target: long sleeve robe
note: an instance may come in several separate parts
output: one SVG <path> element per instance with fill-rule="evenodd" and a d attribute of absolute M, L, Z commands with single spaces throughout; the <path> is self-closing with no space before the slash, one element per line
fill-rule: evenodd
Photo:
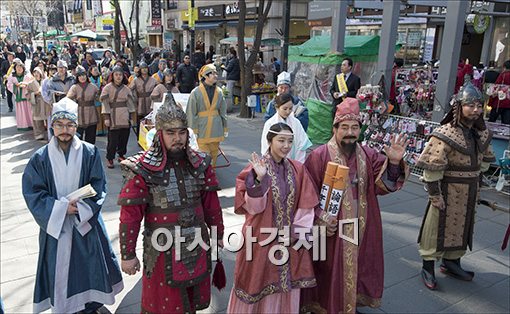
<path fill-rule="evenodd" d="M 287 247 L 289 254 L 289 261 L 283 265 L 278 266 L 271 263 L 268 256 L 271 248 L 277 244 L 277 240 L 272 240 L 268 245 L 262 246 L 261 242 L 270 239 L 270 234 L 261 232 L 261 228 L 275 228 L 276 231 L 289 227 L 291 238 L 301 238 L 293 231 L 299 228 L 311 229 L 313 225 L 314 213 L 313 209 L 318 203 L 318 198 L 308 173 L 301 163 L 287 159 L 279 164 L 269 159 L 265 162 L 272 163 L 273 174 L 267 174 L 260 185 L 256 185 L 251 165 L 245 168 L 239 175 L 236 180 L 235 213 L 246 215 L 246 221 L 242 229 L 244 239 L 247 239 L 248 230 L 258 242 L 252 244 L 246 242 L 237 254 L 233 288 L 227 313 L 244 313 L 248 312 L 257 313 L 271 312 L 280 313 L 299 312 L 299 294 L 296 290 L 314 286 L 315 282 L 310 252 L 304 248 Z M 253 258 L 249 258 L 248 246 L 251 247 Z"/>
<path fill-rule="evenodd" d="M 326 249 L 326 260 L 313 262 L 318 287 L 302 291 L 302 305 L 309 311 L 317 312 L 326 311 L 330 313 L 354 313 L 357 306 L 379 307 L 382 296 L 384 281 L 384 264 L 382 236 L 382 223 L 377 196 L 400 190 L 408 174 L 408 167 L 402 162 L 400 166 L 391 165 L 385 156 L 370 148 L 357 145 L 356 151 L 347 161 L 343 155 L 339 155 L 334 137 L 330 142 L 315 149 L 308 157 L 305 163 L 318 194 L 321 188 L 327 163 L 333 161 L 349 167 L 349 175 L 351 183 L 343 194 L 340 212 L 337 219 L 352 219 L 358 218 L 358 246 L 343 239 L 337 235 L 327 238 Z M 354 231 L 351 224 L 344 226 L 344 234 L 352 239 Z M 320 215 L 321 209 L 316 207 L 316 216 Z"/>
<path fill-rule="evenodd" d="M 113 304 L 116 296 L 123 288 L 122 276 L 100 213 L 106 194 L 106 184 L 99 149 L 74 137 L 67 159 L 59 146 L 54 136 L 49 144 L 41 148 L 32 156 L 23 174 L 22 189 L 27 206 L 40 228 L 39 241 L 39 255 L 34 296 L 34 312 L 41 312 L 51 308 L 54 313 L 73 313 L 83 310 L 87 302 L 97 302 L 103 304 Z M 89 183 L 97 193 L 96 196 L 82 200 L 77 203 L 79 215 L 67 215 L 67 208 L 70 200 L 66 196 Z"/>

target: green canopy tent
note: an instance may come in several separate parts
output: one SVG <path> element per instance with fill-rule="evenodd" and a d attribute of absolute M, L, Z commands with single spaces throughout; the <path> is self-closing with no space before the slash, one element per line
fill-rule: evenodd
<path fill-rule="evenodd" d="M 331 52 L 331 36 L 315 36 L 301 45 L 289 47 L 288 70 L 293 78 L 293 89 L 295 94 L 306 101 L 309 112 L 309 126 L 307 132 L 310 139 L 314 144 L 324 144 L 331 138 L 332 110 L 331 106 L 332 100 L 329 90 L 334 77 L 337 73 L 337 68 L 345 57 L 351 58 L 354 63 L 353 72 L 360 76 L 362 84 L 375 83 L 370 81 L 376 72 L 380 39 L 380 36 L 345 36 L 344 51 L 340 54 Z M 401 44 L 397 44 L 397 51 Z"/>
<path fill-rule="evenodd" d="M 35 38 L 42 38 L 44 34 L 45 39 L 46 38 L 55 37 L 55 36 L 64 35 L 65 33 L 64 31 L 58 30 L 51 30 L 49 31 L 44 33 L 42 32 L 36 35 Z"/>

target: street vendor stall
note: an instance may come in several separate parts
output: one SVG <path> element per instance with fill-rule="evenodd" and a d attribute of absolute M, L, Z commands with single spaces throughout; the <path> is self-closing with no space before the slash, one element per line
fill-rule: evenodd
<path fill-rule="evenodd" d="M 423 67 L 401 68 L 397 70 L 395 77 L 396 101 L 402 115 L 416 118 L 430 120 L 433 107 L 438 75 L 437 68 L 425 66 Z"/>

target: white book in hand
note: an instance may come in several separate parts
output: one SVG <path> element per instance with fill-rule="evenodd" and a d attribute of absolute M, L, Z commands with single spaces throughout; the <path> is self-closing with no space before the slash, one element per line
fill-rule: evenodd
<path fill-rule="evenodd" d="M 86 184 L 88 185 L 82 187 L 75 191 L 70 193 L 66 198 L 69 200 L 78 200 L 88 198 L 97 195 L 97 193 L 94 189 L 90 184 Z"/>

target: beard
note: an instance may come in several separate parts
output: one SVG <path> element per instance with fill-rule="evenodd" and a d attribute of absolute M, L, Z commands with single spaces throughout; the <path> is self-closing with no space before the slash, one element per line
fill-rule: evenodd
<path fill-rule="evenodd" d="M 168 156 L 171 159 L 182 159 L 186 154 L 186 147 L 184 144 L 182 147 L 176 148 L 178 147 L 173 147 L 167 150 Z"/>
<path fill-rule="evenodd" d="M 66 145 L 72 142 L 74 137 L 70 134 L 60 134 L 59 136 L 55 136 L 59 144 L 63 144 Z M 62 139 L 60 138 L 64 136 L 68 136 L 68 139 Z"/>
<path fill-rule="evenodd" d="M 345 141 L 348 140 L 356 140 L 356 137 L 349 136 L 344 138 L 340 141 L 340 147 L 343 152 L 350 156 L 355 150 L 357 144 L 355 141 L 351 142 L 352 141 Z"/>

